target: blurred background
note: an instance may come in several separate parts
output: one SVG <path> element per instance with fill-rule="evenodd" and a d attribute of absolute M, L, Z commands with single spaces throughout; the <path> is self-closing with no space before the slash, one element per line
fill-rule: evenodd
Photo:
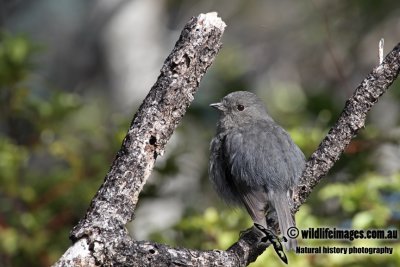
<path fill-rule="evenodd" d="M 193 16 L 215 10 L 227 24 L 223 40 L 223 48 L 202 81 L 195 99 L 167 146 L 165 155 L 157 160 L 157 164 L 140 197 L 135 221 L 127 226 L 137 240 L 150 240 L 177 246 L 199 249 L 225 249 L 237 240 L 240 231 L 252 226 L 246 212 L 228 207 L 215 196 L 207 177 L 209 142 L 214 134 L 217 115 L 208 105 L 234 90 L 248 90 L 256 93 L 264 100 L 270 113 L 291 135 L 307 156 L 313 152 L 340 114 L 345 102 L 359 83 L 378 63 L 378 41 L 385 38 L 385 55 L 400 41 L 400 3 L 396 0 L 373 1 L 369 0 L 339 1 L 317 0 L 298 1 L 246 0 L 213 1 L 153 0 L 84 1 L 38 0 L 34 1 L 0 0 L 0 266 L 48 266 L 55 262 L 71 244 L 68 238 L 69 231 L 85 213 L 90 201 L 101 184 L 119 148 L 135 112 L 155 81 L 163 62 L 173 47 L 185 23 Z M 373 108 L 365 127 L 296 215 L 298 228 L 321 227 L 367 229 L 400 229 L 400 84 L 398 80 Z M 400 246 L 398 242 L 380 240 L 336 241 L 298 240 L 301 246 L 337 246 L 394 247 L 394 255 L 339 255 L 288 254 L 290 264 L 321 266 L 400 266 Z M 281 265 L 277 257 L 270 248 L 252 266 Z"/>

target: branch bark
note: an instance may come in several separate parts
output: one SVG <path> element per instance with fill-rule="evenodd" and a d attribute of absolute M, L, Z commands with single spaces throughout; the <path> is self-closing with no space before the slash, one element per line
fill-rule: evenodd
<path fill-rule="evenodd" d="M 124 225 L 133 218 L 139 194 L 150 174 L 157 156 L 162 154 L 165 146 L 193 98 L 201 78 L 214 59 L 221 46 L 221 39 L 225 26 L 224 22 L 218 18 L 215 13 L 209 13 L 192 19 L 188 22 L 173 50 L 166 60 L 156 83 L 152 88 L 136 114 L 120 149 L 103 184 L 94 198 L 84 218 L 72 229 L 71 238 L 74 243 L 54 266 L 109 266 L 113 265 L 136 266 L 246 266 L 257 258 L 269 244 L 259 244 L 259 237 L 253 232 L 246 233 L 226 251 L 215 250 L 211 251 L 202 251 L 171 247 L 147 241 L 134 241 L 129 235 Z M 357 88 L 353 96 L 348 100 L 338 121 L 309 159 L 295 194 L 292 212 L 295 213 L 321 179 L 339 158 L 345 148 L 351 140 L 364 125 L 367 113 L 398 76 L 400 67 L 400 43 L 390 52 L 382 63 L 371 72 Z M 276 228 L 277 222 L 273 219 L 269 222 Z"/>
<path fill-rule="evenodd" d="M 121 250 L 123 244 L 137 245 L 130 238 L 124 224 L 132 220 L 139 195 L 150 174 L 157 156 L 163 154 L 164 147 L 192 101 L 201 79 L 215 58 L 221 46 L 221 40 L 226 24 L 214 13 L 207 13 L 191 19 L 185 26 L 173 50 L 164 62 L 159 77 L 135 115 L 127 134 L 106 177 L 104 182 L 93 199 L 85 216 L 74 228 L 71 232 L 70 238 L 75 242 L 84 238 L 91 253 L 83 255 L 92 256 L 96 264 L 109 265 L 117 263 L 124 264 L 119 255 L 124 254 Z M 55 266 L 61 266 L 66 264 L 63 258 Z M 145 264 L 135 264 L 135 266 L 145 266 Z M 81 241 L 79 248 L 84 248 Z"/>
<path fill-rule="evenodd" d="M 300 180 L 296 197 L 294 211 L 298 210 L 300 205 L 304 203 L 314 187 L 318 184 L 322 177 L 325 176 L 334 164 L 339 158 L 353 137 L 357 135 L 358 131 L 364 127 L 367 114 L 373 106 L 395 80 L 399 74 L 400 68 L 400 42 L 385 58 L 382 63 L 373 69 L 371 73 L 367 76 L 355 90 L 352 97 L 347 100 L 344 108 L 337 122 L 330 130 L 317 149 L 311 156 L 306 165 L 306 168 Z"/>

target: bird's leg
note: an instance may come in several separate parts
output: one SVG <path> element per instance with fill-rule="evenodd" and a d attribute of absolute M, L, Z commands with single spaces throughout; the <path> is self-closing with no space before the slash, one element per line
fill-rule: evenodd
<path fill-rule="evenodd" d="M 287 242 L 286 241 L 288 240 L 284 237 L 280 238 L 275 234 L 273 230 L 266 228 L 263 226 L 259 224 L 255 223 L 254 225 L 256 229 L 263 233 L 264 235 L 265 236 L 260 239 L 260 242 L 270 242 L 273 246 L 275 251 L 281 260 L 287 264 L 288 262 L 286 255 L 285 255 L 281 241 Z"/>
<path fill-rule="evenodd" d="M 251 227 L 245 230 L 240 231 L 239 235 L 240 237 L 241 239 L 242 237 L 242 236 L 247 234 L 251 232 L 252 232 L 254 227 Z"/>
<path fill-rule="evenodd" d="M 281 240 L 275 233 L 271 228 L 265 227 L 263 225 L 256 223 L 254 223 L 254 227 L 262 238 L 259 241 L 264 243 L 269 241 L 274 240 L 281 241 Z"/>
<path fill-rule="evenodd" d="M 275 223 L 277 225 L 274 225 L 274 222 L 277 222 L 278 220 L 276 211 L 272 211 L 268 213 L 266 219 L 268 227 L 266 228 L 271 229 L 268 231 L 272 231 L 276 237 L 280 242 L 287 242 L 287 239 L 283 234 L 282 237 L 278 237 L 280 236 L 278 235 L 283 233 L 273 231 L 272 229 L 276 229 L 277 228 L 279 232 L 279 228 L 277 224 Z"/>

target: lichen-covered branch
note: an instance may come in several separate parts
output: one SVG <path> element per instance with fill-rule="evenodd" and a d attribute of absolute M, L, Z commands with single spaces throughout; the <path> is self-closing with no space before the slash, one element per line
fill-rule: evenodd
<path fill-rule="evenodd" d="M 193 99 L 201 78 L 213 61 L 221 46 L 221 38 L 225 25 L 220 19 L 216 17 L 216 13 L 211 13 L 191 19 L 185 27 L 173 50 L 164 63 L 157 81 L 150 91 L 134 117 L 128 132 L 119 151 L 103 184 L 92 201 L 84 219 L 81 220 L 71 233 L 71 237 L 76 240 L 85 235 L 91 235 L 95 230 L 112 229 L 123 226 L 132 219 L 139 195 L 151 172 L 157 156 L 163 154 L 165 146 Z"/>
<path fill-rule="evenodd" d="M 164 62 L 159 77 L 135 115 L 128 132 L 118 153 L 101 187 L 93 199 L 85 216 L 73 229 L 70 237 L 74 242 L 82 238 L 87 239 L 90 249 L 101 248 L 98 252 L 94 253 L 97 263 L 106 265 L 108 260 L 117 256 L 113 249 L 121 244 L 118 243 L 130 241 L 124 227 L 133 217 L 139 194 L 151 173 L 157 156 L 163 154 L 165 146 L 193 99 L 201 79 L 215 58 L 221 46 L 221 38 L 226 24 L 214 13 L 207 13 L 191 19 L 185 26 L 173 50 Z"/>
<path fill-rule="evenodd" d="M 386 57 L 381 64 L 376 67 L 372 71 L 361 83 L 356 89 L 352 97 L 347 100 L 344 108 L 337 122 L 330 130 L 317 149 L 311 156 L 306 164 L 306 168 L 300 180 L 295 200 L 294 212 L 298 210 L 301 204 L 303 204 L 314 188 L 319 182 L 323 176 L 325 176 L 334 164 L 339 158 L 353 137 L 357 135 L 358 131 L 364 127 L 367 114 L 372 107 L 385 92 L 398 76 L 400 69 L 400 42 Z"/>

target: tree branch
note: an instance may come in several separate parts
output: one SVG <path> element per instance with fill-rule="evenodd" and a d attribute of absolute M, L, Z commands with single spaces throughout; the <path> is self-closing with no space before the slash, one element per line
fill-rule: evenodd
<path fill-rule="evenodd" d="M 109 230 L 123 226 L 132 219 L 139 195 L 150 174 L 158 155 L 163 155 L 164 147 L 192 101 L 199 84 L 200 80 L 214 59 L 221 46 L 220 41 L 225 25 L 220 19 L 216 17 L 216 13 L 209 13 L 190 20 L 184 29 L 172 52 L 165 61 L 157 81 L 150 91 L 134 117 L 128 132 L 119 151 L 103 184 L 92 201 L 84 219 L 80 221 L 71 232 L 71 237 L 75 240 L 85 235 L 89 235 L 98 229 Z"/>
<path fill-rule="evenodd" d="M 317 149 L 311 156 L 306 165 L 306 168 L 300 180 L 295 199 L 295 206 L 293 210 L 297 211 L 302 203 L 304 203 L 314 187 L 318 184 L 322 177 L 326 175 L 333 165 L 339 158 L 353 137 L 357 135 L 358 131 L 364 127 L 367 114 L 375 103 L 377 103 L 380 96 L 382 96 L 398 76 L 400 69 L 400 42 L 386 57 L 381 64 L 376 67 L 372 71 L 361 83 L 356 89 L 352 97 L 347 100 L 344 109 L 335 125 L 330 130 Z"/>
<path fill-rule="evenodd" d="M 136 114 L 120 149 L 103 184 L 94 198 L 85 216 L 71 232 L 71 238 L 75 243 L 71 246 L 54 266 L 91 266 L 100 265 L 109 266 L 113 265 L 136 266 L 245 266 L 256 259 L 269 244 L 259 244 L 259 237 L 253 232 L 244 233 L 237 243 L 233 244 L 227 251 L 201 251 L 182 248 L 172 248 L 166 245 L 143 241 L 134 241 L 129 235 L 124 225 L 132 219 L 139 194 L 150 174 L 157 156 L 162 154 L 166 144 L 192 100 L 201 78 L 214 59 L 221 46 L 220 41 L 225 25 L 213 12 L 191 19 L 185 27 L 174 49 L 163 65 L 160 76 Z M 339 158 L 343 151 L 350 141 L 364 125 L 367 113 L 396 78 L 399 73 L 400 57 L 400 43 L 390 52 L 381 65 L 374 69 L 357 88 L 353 96 L 348 100 L 338 121 L 309 159 L 294 198 L 293 214 L 295 213 L 321 179 Z M 269 223 L 276 228 L 277 222 L 272 218 Z"/>
<path fill-rule="evenodd" d="M 92 253 L 99 264 L 109 264 L 113 258 L 118 256 L 113 249 L 121 245 L 120 241 L 129 243 L 130 239 L 124 225 L 132 220 L 139 195 L 150 174 L 157 156 L 163 154 L 165 145 L 183 116 L 192 100 L 202 77 L 215 58 L 221 46 L 221 40 L 226 24 L 214 13 L 207 13 L 191 19 L 185 26 L 173 50 L 164 62 L 159 77 L 135 115 L 121 147 L 101 187 L 93 199 L 85 216 L 73 229 L 70 237 L 74 242 L 82 238 L 88 239 L 89 249 L 97 251 Z"/>

